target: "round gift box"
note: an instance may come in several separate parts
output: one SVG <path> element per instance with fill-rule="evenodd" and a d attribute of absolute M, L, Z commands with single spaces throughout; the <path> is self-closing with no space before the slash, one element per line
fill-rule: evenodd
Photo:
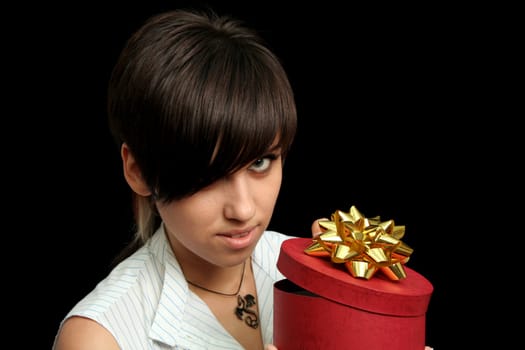
<path fill-rule="evenodd" d="M 426 313 L 433 289 L 432 284 L 420 274 L 405 266 L 406 278 L 395 281 L 387 278 L 379 271 L 368 280 L 354 277 L 347 271 L 343 264 L 334 264 L 330 259 L 307 255 L 304 251 L 313 241 L 307 238 L 293 238 L 283 242 L 277 264 L 279 269 L 287 279 L 274 283 L 274 343 L 279 350 L 338 349 L 356 349 L 423 350 L 425 345 L 425 329 Z"/>

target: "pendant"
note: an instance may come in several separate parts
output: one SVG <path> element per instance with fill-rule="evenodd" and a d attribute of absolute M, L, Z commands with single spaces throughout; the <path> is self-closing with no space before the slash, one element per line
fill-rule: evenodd
<path fill-rule="evenodd" d="M 239 319 L 244 321 L 248 326 L 254 329 L 257 329 L 259 322 L 257 312 L 250 309 L 256 305 L 255 297 L 251 294 L 247 294 L 243 297 L 239 294 L 237 299 L 238 304 L 235 310 L 235 313 Z"/>

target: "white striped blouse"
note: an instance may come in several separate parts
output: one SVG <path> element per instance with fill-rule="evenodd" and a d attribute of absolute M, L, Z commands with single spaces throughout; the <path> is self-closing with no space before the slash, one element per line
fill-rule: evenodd
<path fill-rule="evenodd" d="M 94 320 L 110 331 L 122 349 L 127 350 L 150 349 L 206 349 L 222 350 L 243 349 L 241 345 L 226 331 L 203 301 L 189 289 L 179 264 L 174 256 L 161 225 L 152 238 L 139 250 L 120 264 L 86 296 L 76 304 L 63 320 L 74 315 L 86 317 Z M 252 259 L 257 291 L 260 316 L 260 323 L 264 344 L 273 342 L 273 283 L 285 277 L 277 270 L 276 263 L 282 242 L 290 237 L 274 231 L 266 231 L 262 236 L 253 253 Z"/>

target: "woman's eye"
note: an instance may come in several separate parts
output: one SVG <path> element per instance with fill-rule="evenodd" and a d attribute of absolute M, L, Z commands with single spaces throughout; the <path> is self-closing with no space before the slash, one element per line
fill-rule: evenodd
<path fill-rule="evenodd" d="M 259 173 L 263 173 L 269 169 L 272 163 L 277 157 L 276 155 L 268 155 L 264 157 L 259 159 L 258 159 L 254 162 L 252 164 L 249 169 L 255 171 Z"/>

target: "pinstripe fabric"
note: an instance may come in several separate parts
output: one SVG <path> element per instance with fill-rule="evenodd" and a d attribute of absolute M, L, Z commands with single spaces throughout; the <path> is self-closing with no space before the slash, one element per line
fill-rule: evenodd
<path fill-rule="evenodd" d="M 73 307 L 66 317 L 77 315 L 93 319 L 109 330 L 113 335 L 122 349 L 208 349 L 221 350 L 242 349 L 241 345 L 221 326 L 205 303 L 189 289 L 179 265 L 172 252 L 162 226 L 146 245 L 119 265 L 86 296 Z M 264 343 L 273 343 L 273 283 L 283 278 L 276 265 L 281 243 L 290 236 L 267 230 L 258 243 L 252 257 L 254 274 L 257 288 L 261 330 Z"/>

